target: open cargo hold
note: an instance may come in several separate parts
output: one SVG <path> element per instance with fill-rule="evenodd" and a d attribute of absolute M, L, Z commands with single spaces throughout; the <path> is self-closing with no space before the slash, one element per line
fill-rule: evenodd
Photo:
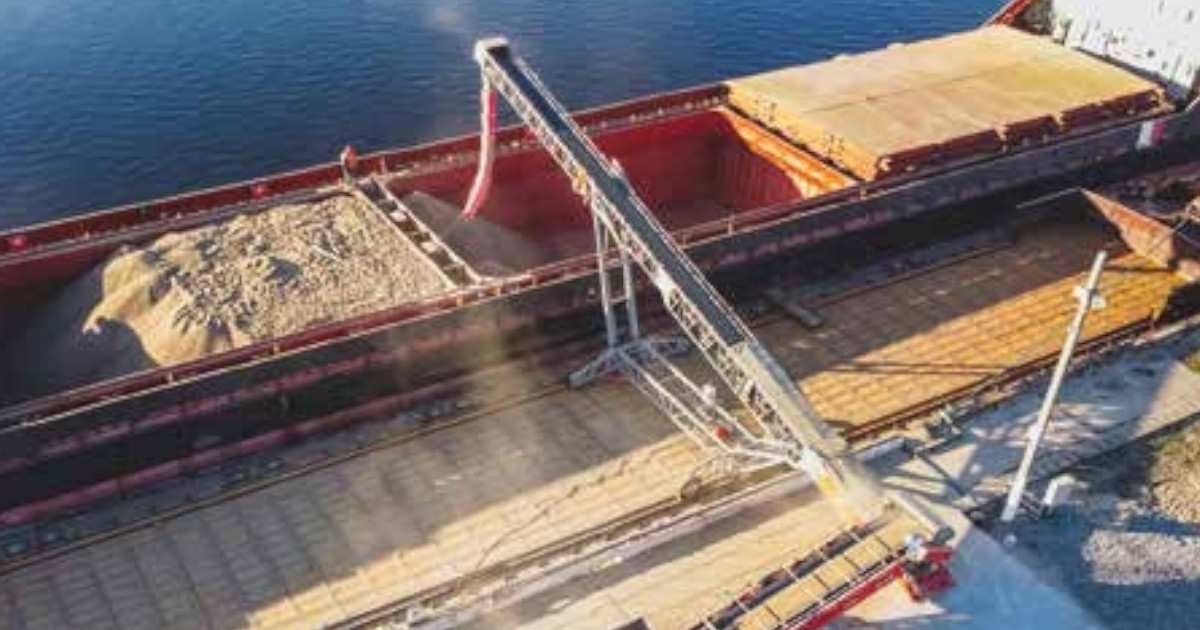
<path fill-rule="evenodd" d="M 1059 46 L 1047 39 L 1003 26 L 991 26 L 968 32 L 728 81 L 731 104 L 812 150 L 868 180 L 999 151 L 1164 109 L 1167 100 L 1159 85 L 1083 53 Z"/>
<path fill-rule="evenodd" d="M 801 200 L 851 185 L 854 180 L 723 109 L 704 110 L 596 135 L 597 143 L 622 164 L 630 178 L 652 191 L 651 204 L 664 221 L 678 229 L 735 216 L 761 207 Z M 501 229 L 505 239 L 521 239 L 542 251 L 543 263 L 586 252 L 591 226 L 570 185 L 544 153 L 531 148 L 499 158 L 493 196 L 479 217 L 467 222 L 455 214 L 473 175 L 472 164 L 420 175 L 383 178 L 408 206 L 425 205 L 416 211 L 435 228 L 436 233 L 467 260 L 489 258 L 487 250 Z M 364 390 L 338 379 L 340 367 L 325 375 L 314 367 L 323 361 L 304 361 L 307 381 L 313 372 L 326 379 L 343 383 L 315 401 L 313 395 L 289 395 L 287 409 L 276 407 L 276 388 L 259 388 L 233 374 L 226 375 L 252 392 L 263 391 L 264 401 L 223 397 L 211 407 L 194 395 L 182 403 L 189 413 L 234 404 L 238 410 L 204 422 L 206 440 L 218 434 L 235 441 L 278 426 L 280 419 L 302 426 L 304 419 L 343 407 L 378 399 L 389 400 L 382 391 L 372 396 L 347 396 Z M 73 431 L 35 451 L 18 449 L 20 459 L 0 458 L 0 469 L 31 470 L 20 466 L 39 460 L 52 471 L 57 457 L 86 450 L 119 437 L 126 446 L 140 442 L 129 433 L 146 432 L 143 444 L 155 444 L 138 457 L 145 462 L 169 461 L 192 441 L 174 425 L 175 414 L 156 413 L 140 424 L 137 412 L 131 414 L 129 426 L 137 429 Z M 397 360 L 380 341 L 372 341 L 373 352 L 352 351 L 345 362 L 380 372 L 374 380 L 401 387 L 425 375 L 410 362 L 405 377 L 391 372 L 390 363 Z M 423 352 L 423 345 L 438 338 L 394 335 L 391 341 L 405 357 Z M 443 320 L 442 332 L 452 335 L 472 330 L 471 322 L 458 326 Z M 38 474 L 43 482 L 36 491 L 42 492 L 56 475 Z M 87 461 L 111 462 L 115 459 L 99 452 Z M 433 216 L 427 210 L 435 203 L 440 214 Z M 472 233 L 482 233 L 485 238 L 471 240 Z M 590 274 L 585 274 L 583 284 L 590 285 Z"/>
<path fill-rule="evenodd" d="M 6 359 L 16 380 L 0 403 L 49 394 L 138 371 L 187 362 L 256 342 L 282 338 L 310 328 L 423 300 L 456 288 L 381 213 L 347 194 L 314 203 L 273 207 L 228 221 L 159 237 L 155 242 L 123 250 L 28 311 L 26 326 L 11 332 Z M 597 143 L 623 167 L 667 225 L 680 229 L 766 206 L 815 196 L 853 184 L 853 180 L 726 110 L 714 109 L 597 135 Z M 506 275 L 589 252 L 591 233 L 589 215 L 544 151 L 530 149 L 499 158 L 493 195 L 477 219 L 465 222 L 456 215 L 473 175 L 473 165 L 391 180 L 393 189 L 469 264 L 476 264 L 481 275 Z M 318 211 L 334 202 L 341 203 L 334 213 Z"/>
<path fill-rule="evenodd" d="M 762 207 L 811 198 L 852 185 L 855 180 L 726 109 L 716 108 L 642 126 L 594 135 L 599 150 L 619 163 L 641 196 L 669 230 L 677 230 L 724 219 Z M 484 265 L 490 262 L 488 235 L 496 236 L 496 226 L 530 241 L 537 251 L 532 260 L 517 260 L 507 266 L 521 272 L 536 262 L 547 263 L 592 251 L 591 217 L 564 175 L 543 150 L 530 149 L 500 158 L 495 165 L 492 189 L 477 221 L 451 221 L 450 212 L 465 202 L 474 173 L 474 165 L 389 181 L 391 189 L 434 227 L 468 264 Z M 426 196 L 441 200 L 442 204 L 430 203 Z"/>

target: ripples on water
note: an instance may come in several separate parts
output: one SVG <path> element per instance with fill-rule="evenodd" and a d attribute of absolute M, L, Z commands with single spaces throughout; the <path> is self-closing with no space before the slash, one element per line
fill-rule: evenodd
<path fill-rule="evenodd" d="M 475 37 L 506 34 L 570 107 L 588 106 L 974 27 L 996 9 L 998 0 L 327 0 L 0 0 L 0 227 L 18 225 L 328 161 L 347 140 L 365 150 L 421 142 L 473 129 L 478 76 L 468 53 Z"/>

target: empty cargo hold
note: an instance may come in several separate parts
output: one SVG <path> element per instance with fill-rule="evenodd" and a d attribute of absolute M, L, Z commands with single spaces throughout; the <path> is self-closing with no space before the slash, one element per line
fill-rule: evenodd
<path fill-rule="evenodd" d="M 872 179 L 996 151 L 1059 134 L 1160 110 L 1166 100 L 1158 85 L 1081 52 L 1063 48 L 1046 39 L 1002 26 L 993 26 L 973 31 L 728 81 L 731 103 L 737 108 L 863 178 Z"/>
<path fill-rule="evenodd" d="M 719 108 L 594 134 L 598 148 L 619 163 L 643 199 L 669 229 L 680 229 L 771 205 L 813 197 L 850 186 L 855 180 L 730 111 Z M 591 217 L 566 178 L 547 153 L 537 148 L 501 156 L 496 160 L 492 190 L 480 213 L 490 230 L 497 226 L 537 242 L 540 263 L 587 252 L 591 246 Z M 390 180 L 391 190 L 408 199 L 417 191 L 460 208 L 465 201 L 474 173 L 473 163 L 440 171 Z M 453 238 L 445 239 L 453 247 L 461 241 L 472 241 L 465 233 L 484 225 L 477 221 L 459 221 L 438 231 L 454 230 Z M 480 264 L 481 251 L 461 247 L 459 253 L 469 263 Z"/>

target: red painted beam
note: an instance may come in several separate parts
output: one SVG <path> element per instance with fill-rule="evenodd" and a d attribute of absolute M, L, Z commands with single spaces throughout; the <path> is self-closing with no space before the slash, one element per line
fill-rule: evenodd
<path fill-rule="evenodd" d="M 1020 16 L 1035 0 L 1012 0 L 1007 4 L 985 22 L 985 24 L 990 24 L 1013 25 Z"/>
<path fill-rule="evenodd" d="M 904 572 L 902 560 L 896 560 L 870 577 L 851 588 L 841 596 L 831 601 L 810 616 L 792 623 L 784 625 L 780 630 L 814 630 L 825 626 L 842 615 L 851 608 L 903 576 Z"/>
<path fill-rule="evenodd" d="M 422 401 L 430 401 L 453 392 L 461 384 L 454 380 L 400 394 L 376 398 L 368 402 L 322 417 L 312 419 L 229 444 L 204 450 L 161 464 L 35 502 L 11 508 L 0 513 L 0 526 L 14 526 L 76 511 L 102 500 L 124 495 L 152 485 L 212 466 L 221 462 L 269 450 L 277 447 L 289 440 L 333 431 L 347 425 L 372 420 L 380 420 Z"/>
<path fill-rule="evenodd" d="M 84 240 L 177 217 L 202 213 L 240 203 L 340 182 L 341 170 L 339 163 L 332 162 L 236 183 L 133 204 L 129 204 L 65 219 L 0 231 L 0 260 L 9 255 L 25 254 L 46 246 L 73 240 Z M 599 130 L 624 126 L 663 116 L 677 110 L 701 109 L 719 105 L 727 90 L 722 85 L 706 85 L 582 111 L 574 116 L 583 126 L 595 126 Z M 364 156 L 359 160 L 361 172 L 384 172 L 421 165 L 444 165 L 473 157 L 477 147 L 477 135 L 471 134 L 410 147 L 386 150 Z M 499 131 L 498 140 L 501 144 L 522 140 L 526 134 L 523 127 L 512 126 Z"/>

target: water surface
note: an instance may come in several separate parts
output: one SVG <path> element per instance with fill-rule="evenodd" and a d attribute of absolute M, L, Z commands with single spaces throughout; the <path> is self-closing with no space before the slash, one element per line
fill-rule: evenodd
<path fill-rule="evenodd" d="M 997 8 L 998 0 L 361 0 L 0 0 L 0 229 L 329 161 L 346 141 L 368 150 L 425 141 L 473 130 L 479 77 L 469 55 L 475 37 L 506 34 L 568 106 L 582 107 L 972 28 Z"/>

